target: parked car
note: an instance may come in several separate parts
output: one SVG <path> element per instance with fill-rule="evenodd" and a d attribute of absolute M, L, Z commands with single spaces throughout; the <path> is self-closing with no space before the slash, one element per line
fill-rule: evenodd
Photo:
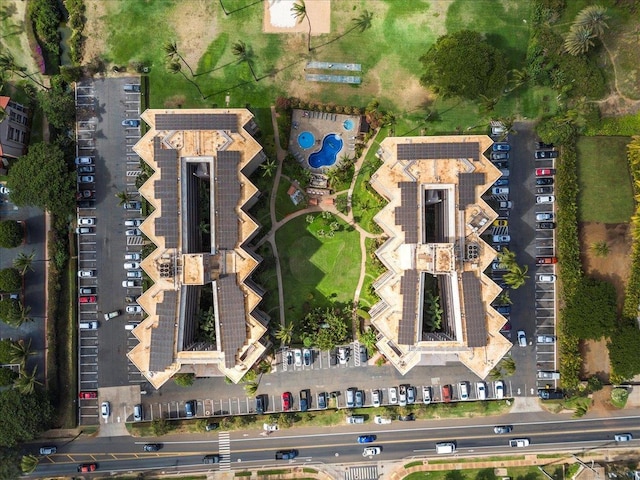
<path fill-rule="evenodd" d="M 141 85 L 139 84 L 125 84 L 123 87 L 124 91 L 126 92 L 130 92 L 137 93 L 141 92 Z"/>
<path fill-rule="evenodd" d="M 556 337 L 552 335 L 538 335 L 537 338 L 537 343 L 540 344 L 551 344 L 555 343 L 556 339 Z"/>
<path fill-rule="evenodd" d="M 84 208 L 88 209 L 90 208 L 94 208 L 95 206 L 94 200 L 77 200 L 77 202 L 76 204 L 78 208 Z"/>
<path fill-rule="evenodd" d="M 400 407 L 408 405 L 407 404 L 407 390 L 406 385 L 400 385 L 398 389 L 398 394 L 399 399 L 398 403 Z"/>
<path fill-rule="evenodd" d="M 504 386 L 504 382 L 501 380 L 496 380 L 494 383 L 494 390 L 496 399 L 500 399 L 504 398 L 504 392 L 505 394 Z"/>
<path fill-rule="evenodd" d="M 492 263 L 491 267 L 493 271 L 505 271 L 509 269 L 509 267 L 507 264 L 501 263 L 497 260 L 493 262 Z"/>
<path fill-rule="evenodd" d="M 415 416 L 413 413 L 409 413 L 407 414 L 402 414 L 398 415 L 397 420 L 400 421 L 406 422 L 407 421 L 413 421 L 415 420 Z"/>
<path fill-rule="evenodd" d="M 460 399 L 461 400 L 469 400 L 469 395 L 468 382 L 464 381 L 463 381 L 458 384 L 458 388 Z"/>
<path fill-rule="evenodd" d="M 76 173 L 79 175 L 90 174 L 94 174 L 95 172 L 95 166 L 91 165 L 84 165 L 82 166 L 77 166 Z"/>
<path fill-rule="evenodd" d="M 142 206 L 141 202 L 137 201 L 128 201 L 130 202 L 125 202 L 122 207 L 126 210 L 139 210 L 143 207 Z"/>
<path fill-rule="evenodd" d="M 494 433 L 497 434 L 503 434 L 510 433 L 513 429 L 513 427 L 508 425 L 505 425 L 501 426 L 495 426 L 494 429 Z"/>
<path fill-rule="evenodd" d="M 311 350 L 305 348 L 303 351 L 303 361 L 305 366 L 310 366 L 312 362 L 312 355 Z"/>
<path fill-rule="evenodd" d="M 544 186 L 540 187 L 537 187 L 536 190 L 535 194 L 548 194 L 553 193 L 554 189 L 553 186 Z"/>
<path fill-rule="evenodd" d="M 509 243 L 510 241 L 510 235 L 493 235 L 492 238 L 493 243 Z"/>
<path fill-rule="evenodd" d="M 124 269 L 127 270 L 136 270 L 140 269 L 140 263 L 138 262 L 125 262 L 123 265 Z"/>
<path fill-rule="evenodd" d="M 377 424 L 388 424 L 392 423 L 392 420 L 389 418 L 383 417 L 380 415 L 376 415 L 374 418 L 374 423 Z"/>
<path fill-rule="evenodd" d="M 512 324 L 509 322 L 511 321 L 507 321 L 502 327 L 500 331 L 507 332 L 511 331 L 512 329 Z"/>
<path fill-rule="evenodd" d="M 492 224 L 492 226 L 497 227 L 504 227 L 508 226 L 508 220 L 504 219 L 496 219 Z"/>
<path fill-rule="evenodd" d="M 447 384 L 442 386 L 442 398 L 444 403 L 448 403 L 451 401 L 452 395 L 452 389 L 451 385 Z"/>
<path fill-rule="evenodd" d="M 327 407 L 327 396 L 326 392 L 322 392 L 318 393 L 318 408 L 321 409 L 326 409 Z"/>
<path fill-rule="evenodd" d="M 539 168 L 535 170 L 536 177 L 537 176 L 550 176 L 555 175 L 556 171 L 555 169 L 541 168 Z"/>
<path fill-rule="evenodd" d="M 85 190 L 87 189 L 76 192 L 76 200 L 80 200 L 95 199 L 95 190 Z"/>
<path fill-rule="evenodd" d="M 135 228 L 131 229 L 125 230 L 125 235 L 128 236 L 141 236 L 142 234 L 142 233 L 138 228 Z"/>
<path fill-rule="evenodd" d="M 125 220 L 124 225 L 126 227 L 137 227 L 141 225 L 143 223 L 144 219 L 128 219 L 130 220 Z"/>
<path fill-rule="evenodd" d="M 143 312 L 142 307 L 138 305 L 127 305 L 125 309 L 126 313 L 129 314 L 142 314 Z"/>
<path fill-rule="evenodd" d="M 536 149 L 541 150 L 549 149 L 553 149 L 554 148 L 554 144 L 550 143 L 549 144 L 539 141 L 535 143 L 535 145 Z"/>
<path fill-rule="evenodd" d="M 509 187 L 492 187 L 491 190 L 491 194 L 496 195 L 508 195 L 509 193 Z"/>
<path fill-rule="evenodd" d="M 357 437 L 357 442 L 361 444 L 364 443 L 371 443 L 375 441 L 377 437 L 375 436 L 377 435 L 362 435 Z"/>
<path fill-rule="evenodd" d="M 129 278 L 141 279 L 143 276 L 142 271 L 140 270 L 127 270 L 126 273 L 126 277 Z"/>
<path fill-rule="evenodd" d="M 82 295 L 89 295 L 96 294 L 97 292 L 97 288 L 95 287 L 80 287 L 79 290 L 79 294 Z"/>
<path fill-rule="evenodd" d="M 536 215 L 536 221 L 552 221 L 555 215 L 551 212 L 537 212 Z"/>
<path fill-rule="evenodd" d="M 406 389 L 407 393 L 407 404 L 414 404 L 416 399 L 416 396 L 415 387 L 409 385 Z"/>
<path fill-rule="evenodd" d="M 76 234 L 80 235 L 91 234 L 95 233 L 95 231 L 93 227 L 77 227 L 76 230 Z"/>
<path fill-rule="evenodd" d="M 95 296 L 80 296 L 78 300 L 79 300 L 79 303 L 84 304 L 92 303 L 96 303 L 97 299 L 97 297 Z"/>
<path fill-rule="evenodd" d="M 338 350 L 338 360 L 341 365 L 346 365 L 348 361 L 348 353 L 347 348 L 343 347 L 339 347 Z"/>
<path fill-rule="evenodd" d="M 82 399 L 96 399 L 99 397 L 98 396 L 97 392 L 93 391 L 80 391 L 79 394 L 79 398 Z"/>
<path fill-rule="evenodd" d="M 423 403 L 426 404 L 430 404 L 432 400 L 432 394 L 431 387 L 429 386 L 423 386 L 422 389 Z"/>
<path fill-rule="evenodd" d="M 95 278 L 96 276 L 96 270 L 88 269 L 78 270 L 78 277 L 81 278 Z"/>
<path fill-rule="evenodd" d="M 492 161 L 493 165 L 500 169 L 508 169 L 509 167 L 509 162 L 507 161 Z M 506 155 L 508 154 L 503 154 Z"/>
<path fill-rule="evenodd" d="M 535 159 L 546 159 L 557 158 L 559 153 L 558 151 L 540 150 L 535 152 Z"/>
<path fill-rule="evenodd" d="M 397 391 L 396 387 L 390 387 L 389 390 L 389 403 L 392 404 L 397 404 L 398 402 Z"/>
<path fill-rule="evenodd" d="M 491 152 L 491 160 L 508 160 L 509 158 L 509 154 L 505 152 Z"/>
<path fill-rule="evenodd" d="M 308 409 L 310 405 L 309 398 L 309 394 L 308 390 L 301 390 L 299 394 L 299 408 L 301 412 L 306 412 Z"/>
<path fill-rule="evenodd" d="M 553 185 L 554 183 L 554 178 L 550 177 L 538 177 L 540 178 L 536 178 L 536 185 L 542 186 L 549 185 Z"/>
<path fill-rule="evenodd" d="M 375 407 L 379 407 L 381 404 L 381 392 L 380 390 L 374 389 L 371 394 L 372 401 L 372 405 Z"/>
<path fill-rule="evenodd" d="M 564 398 L 564 394 L 563 390 L 546 388 L 544 389 L 538 389 L 538 397 L 542 400 L 558 400 Z"/>
<path fill-rule="evenodd" d="M 264 414 L 265 408 L 265 398 L 261 395 L 257 395 L 255 399 L 255 409 L 257 414 Z"/>
<path fill-rule="evenodd" d="M 188 418 L 194 417 L 196 413 L 196 408 L 197 408 L 195 400 L 190 400 L 185 402 L 185 416 Z"/>
<path fill-rule="evenodd" d="M 91 175 L 79 175 L 77 178 L 78 183 L 95 183 L 95 176 Z"/>
<path fill-rule="evenodd" d="M 75 162 L 76 165 L 78 166 L 93 165 L 94 163 L 94 157 L 82 156 L 80 157 L 76 157 Z"/>
<path fill-rule="evenodd" d="M 556 280 L 556 275 L 552 274 L 538 274 L 537 277 L 537 281 L 540 283 L 554 283 Z"/>
<path fill-rule="evenodd" d="M 511 209 L 513 205 L 512 201 L 500 201 L 498 205 L 500 209 Z"/>
<path fill-rule="evenodd" d="M 284 392 L 282 395 L 282 405 L 283 411 L 289 411 L 292 407 L 292 394 L 289 392 Z"/>
<path fill-rule="evenodd" d="M 497 152 L 503 152 L 510 151 L 510 145 L 506 143 L 494 143 L 492 146 L 492 151 Z"/>
<path fill-rule="evenodd" d="M 536 260 L 536 264 L 540 265 L 545 264 L 553 264 L 557 263 L 557 257 L 537 257 Z"/>
<path fill-rule="evenodd" d="M 220 424 L 218 423 L 207 423 L 207 424 L 205 427 L 205 431 L 213 431 L 219 428 Z"/>
<path fill-rule="evenodd" d="M 500 305 L 494 307 L 498 313 L 502 314 L 503 315 L 509 315 L 511 311 L 511 306 L 509 305 Z"/>
<path fill-rule="evenodd" d="M 122 121 L 122 126 L 129 127 L 139 127 L 140 125 L 140 120 L 136 119 L 126 119 Z"/>
<path fill-rule="evenodd" d="M 138 280 L 124 280 L 126 281 L 122 281 L 122 287 L 129 288 L 141 287 L 141 282 Z"/>
<path fill-rule="evenodd" d="M 367 362 L 368 360 L 368 354 L 367 349 L 364 345 L 360 345 L 359 352 L 361 365 Z"/>
<path fill-rule="evenodd" d="M 95 224 L 95 217 L 81 217 L 79 218 L 78 219 L 78 225 L 81 226 L 94 226 Z"/>
<path fill-rule="evenodd" d="M 560 377 L 560 373 L 555 371 L 538 371 L 537 373 L 537 377 L 538 379 L 547 380 L 558 380 Z"/>
<path fill-rule="evenodd" d="M 486 400 L 487 396 L 486 385 L 483 381 L 480 381 L 476 383 L 476 399 L 481 401 Z"/>
<path fill-rule="evenodd" d="M 556 227 L 556 223 L 554 222 L 539 222 L 536 224 L 536 228 L 540 230 L 548 230 L 555 229 Z"/>
<path fill-rule="evenodd" d="M 126 253 L 124 256 L 124 260 L 133 261 L 140 261 L 141 259 L 141 254 L 137 253 Z"/>
<path fill-rule="evenodd" d="M 294 349 L 294 358 L 295 366 L 300 367 L 302 366 L 302 351 L 299 349 Z"/>
<path fill-rule="evenodd" d="M 102 418 L 106 420 L 110 415 L 110 403 L 108 402 L 102 402 L 101 405 L 101 414 Z"/>
<path fill-rule="evenodd" d="M 539 204 L 554 203 L 556 198 L 552 195 L 545 195 L 543 196 L 537 196 L 536 199 L 536 203 Z"/>

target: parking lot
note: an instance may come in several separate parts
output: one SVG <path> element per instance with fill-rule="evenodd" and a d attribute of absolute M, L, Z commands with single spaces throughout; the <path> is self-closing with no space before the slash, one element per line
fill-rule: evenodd
<path fill-rule="evenodd" d="M 124 85 L 140 85 L 140 78 L 97 79 L 79 84 L 76 93 L 76 102 L 78 113 L 77 133 L 78 203 L 78 255 L 79 285 L 78 300 L 79 322 L 79 391 L 94 391 L 101 387 L 110 387 L 142 382 L 140 373 L 127 362 L 126 354 L 130 347 L 129 332 L 124 327 L 127 322 L 140 320 L 139 315 L 126 314 L 126 306 L 134 304 L 141 291 L 141 276 L 132 280 L 123 267 L 126 252 L 140 254 L 143 243 L 141 235 L 126 235 L 126 220 L 141 219 L 139 197 L 135 184 L 136 178 L 140 173 L 140 160 L 131 148 L 140 138 L 139 116 L 141 111 L 141 94 L 138 88 L 127 92 Z M 96 424 L 99 418 L 97 399 L 81 399 L 80 404 L 80 424 Z M 123 208 L 122 201 L 116 195 L 120 192 L 126 192 L 128 209 Z"/>

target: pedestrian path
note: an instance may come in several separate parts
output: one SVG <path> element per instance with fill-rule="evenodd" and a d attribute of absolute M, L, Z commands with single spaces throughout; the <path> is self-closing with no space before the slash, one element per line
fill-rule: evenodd
<path fill-rule="evenodd" d="M 219 432 L 218 439 L 219 447 L 220 465 L 220 471 L 230 471 L 230 455 L 231 449 L 230 440 L 230 436 L 229 432 Z"/>
<path fill-rule="evenodd" d="M 358 466 L 356 467 L 347 467 L 344 477 L 345 480 L 378 480 L 378 470 L 377 466 Z"/>

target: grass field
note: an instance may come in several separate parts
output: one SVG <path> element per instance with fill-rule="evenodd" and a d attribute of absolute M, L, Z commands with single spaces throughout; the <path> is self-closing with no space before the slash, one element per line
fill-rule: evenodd
<path fill-rule="evenodd" d="M 626 145 L 629 141 L 629 137 L 581 137 L 577 143 L 578 151 L 578 171 L 579 189 L 578 204 L 579 220 L 583 222 L 618 223 L 627 223 L 633 213 L 634 203 L 631 179 L 629 174 L 626 156 Z"/>
<path fill-rule="evenodd" d="M 360 305 L 367 310 L 378 302 L 379 298 L 374 294 L 370 292 L 370 286 L 380 275 L 386 271 L 381 262 L 374 260 L 371 256 L 375 250 L 375 246 L 376 244 L 375 239 L 369 238 L 365 238 L 365 244 L 367 248 L 366 267 L 366 272 L 364 281 L 360 295 Z"/>
<path fill-rule="evenodd" d="M 352 300 L 359 273 L 360 261 L 359 234 L 335 216 L 326 221 L 316 214 L 313 224 L 308 224 L 304 215 L 294 219 L 278 230 L 276 237 L 280 258 L 286 303 L 285 310 L 287 322 L 300 322 L 305 312 L 313 308 L 327 306 L 332 302 L 347 302 Z M 340 227 L 333 238 L 318 235 L 319 230 L 329 231 L 329 223 L 337 221 Z"/>
<path fill-rule="evenodd" d="M 297 205 L 294 204 L 287 192 L 291 185 L 289 181 L 281 177 L 278 187 L 275 210 L 276 208 L 276 219 L 280 220 L 294 212 L 306 207 L 306 201 L 302 201 Z"/>
<path fill-rule="evenodd" d="M 411 473 L 404 477 L 403 480 L 493 480 L 497 480 L 501 477 L 497 477 L 493 468 L 481 469 L 463 469 L 461 468 L 454 471 L 433 471 L 417 472 Z M 516 467 L 507 469 L 507 473 L 510 478 L 514 478 L 518 480 L 541 480 L 545 478 L 538 468 L 533 466 L 531 467 Z M 454 463 L 450 461 L 442 461 L 448 463 Z"/>

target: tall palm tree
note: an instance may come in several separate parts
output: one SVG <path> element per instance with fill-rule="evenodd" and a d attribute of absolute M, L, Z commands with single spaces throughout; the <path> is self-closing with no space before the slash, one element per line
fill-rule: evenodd
<path fill-rule="evenodd" d="M 36 365 L 30 375 L 23 370 L 22 370 L 19 378 L 15 382 L 15 387 L 21 394 L 26 395 L 33 393 L 35 390 L 36 385 L 41 385 L 43 384 L 36 379 L 37 369 Z"/>
<path fill-rule="evenodd" d="M 273 159 L 269 159 L 261 165 L 262 172 L 262 176 L 265 177 L 272 177 L 272 176 L 275 172 L 277 168 L 277 164 Z"/>
<path fill-rule="evenodd" d="M 119 200 L 119 204 L 117 205 L 121 206 L 131 201 L 132 199 L 132 193 L 125 190 L 124 191 L 120 191 L 115 194 L 116 198 L 120 199 Z"/>
<path fill-rule="evenodd" d="M 529 72 L 527 68 L 523 68 L 521 69 L 515 69 L 511 70 L 512 77 L 510 81 L 512 85 L 510 92 L 524 85 L 529 82 L 530 78 Z"/>
<path fill-rule="evenodd" d="M 11 343 L 11 362 L 20 364 L 21 368 L 24 369 L 27 361 L 30 356 L 35 355 L 36 352 L 31 351 L 31 338 L 26 343 L 24 339 L 20 339 L 16 342 Z"/>
<path fill-rule="evenodd" d="M 37 467 L 39 463 L 39 459 L 35 455 L 30 454 L 22 456 L 21 462 L 21 469 L 23 473 L 28 474 L 33 472 Z"/>
<path fill-rule="evenodd" d="M 607 10 L 606 8 L 600 5 L 590 5 L 581 10 L 577 15 L 573 25 L 586 27 L 592 30 L 594 34 L 599 37 L 603 35 L 605 28 L 609 28 L 606 22 L 610 17 L 606 14 Z"/>
<path fill-rule="evenodd" d="M 167 66 L 168 72 L 174 74 L 180 73 L 188 82 L 195 86 L 199 93 L 202 99 L 206 99 L 199 85 L 193 80 L 186 75 L 182 70 L 181 63 L 173 59 Z"/>
<path fill-rule="evenodd" d="M 515 265 L 510 271 L 503 276 L 503 278 L 506 284 L 513 289 L 516 289 L 524 285 L 529 276 L 525 274 L 528 272 L 528 265 L 522 266 Z"/>
<path fill-rule="evenodd" d="M 35 254 L 35 250 L 31 250 L 33 251 L 29 254 L 25 254 L 24 252 L 19 253 L 17 257 L 13 260 L 13 265 L 16 269 L 20 271 L 21 275 L 24 276 L 28 270 L 34 271 L 32 264 L 34 260 Z"/>
<path fill-rule="evenodd" d="M 173 61 L 176 57 L 182 61 L 189 70 L 192 76 L 194 76 L 194 73 L 191 67 L 181 55 L 177 49 L 177 45 L 175 41 L 169 41 L 164 44 L 163 48 L 167 56 Z"/>
<path fill-rule="evenodd" d="M 282 345 L 285 345 L 290 343 L 292 339 L 294 327 L 293 323 L 287 323 L 283 325 L 281 324 L 277 331 L 275 335 L 276 339 L 280 340 Z"/>
<path fill-rule="evenodd" d="M 247 63 L 254 78 L 254 80 L 259 81 L 254 71 L 252 63 L 253 63 L 253 52 L 251 48 L 246 45 L 244 41 L 239 41 L 233 44 L 232 49 L 233 54 L 237 56 L 240 63 L 245 62 Z"/>
<path fill-rule="evenodd" d="M 306 19 L 308 24 L 308 51 L 311 52 L 310 37 L 311 39 L 311 25 L 309 17 L 306 10 L 306 6 L 304 0 L 297 0 L 290 9 L 299 24 L 303 19 Z"/>
<path fill-rule="evenodd" d="M 21 303 L 20 302 L 19 309 L 20 307 L 19 316 L 17 319 L 17 325 L 18 327 L 27 322 L 32 322 L 34 319 L 29 315 L 32 308 Z"/>
<path fill-rule="evenodd" d="M 27 69 L 16 62 L 12 54 L 6 51 L 0 55 L 0 71 L 13 73 L 24 79 L 29 79 L 47 91 L 49 88 L 39 81 L 34 78 L 32 74 L 27 73 Z"/>
<path fill-rule="evenodd" d="M 566 52 L 574 56 L 586 53 L 594 44 L 593 39 L 596 37 L 590 27 L 584 26 L 575 26 L 577 27 L 572 27 L 565 38 L 564 44 L 564 48 Z"/>

